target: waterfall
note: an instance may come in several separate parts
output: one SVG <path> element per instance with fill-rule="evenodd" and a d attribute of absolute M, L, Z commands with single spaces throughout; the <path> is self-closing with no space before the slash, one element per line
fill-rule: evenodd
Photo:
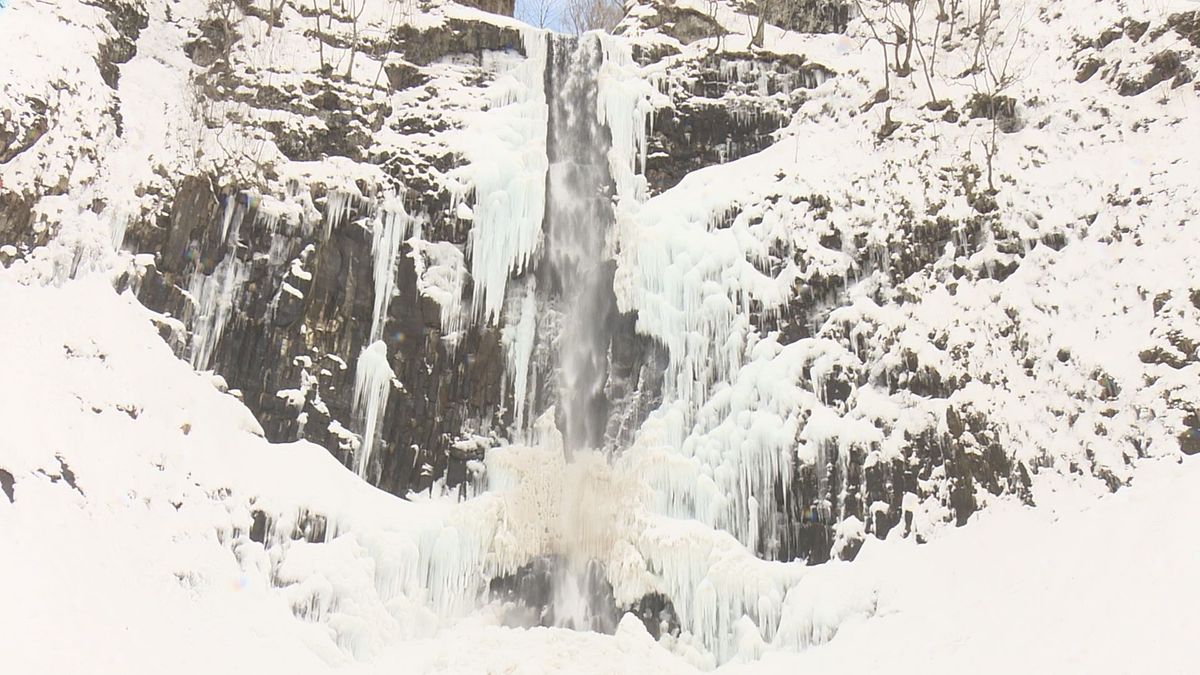
<path fill-rule="evenodd" d="M 606 236 L 613 223 L 613 188 L 608 166 L 609 133 L 597 114 L 597 77 L 603 57 L 597 35 L 579 37 L 551 36 L 546 87 L 550 100 L 547 146 L 549 164 L 547 180 L 545 275 L 560 304 L 562 317 L 557 338 L 558 370 L 558 398 L 565 449 L 569 456 L 581 450 L 602 448 L 607 409 L 604 391 L 608 368 L 607 358 L 611 332 L 608 319 L 614 305 L 610 257 L 606 252 Z"/>
<path fill-rule="evenodd" d="M 472 285 L 470 322 L 499 325 L 508 373 L 514 445 L 498 448 L 486 458 L 488 491 L 503 496 L 507 533 L 492 544 L 507 549 L 487 580 L 492 599 L 506 604 L 506 620 L 513 625 L 539 625 L 614 632 L 621 616 L 611 576 L 622 571 L 610 566 L 629 487 L 614 474 L 610 453 L 616 444 L 608 422 L 619 402 L 611 389 L 610 355 L 618 314 L 614 251 L 617 221 L 626 222 L 645 195 L 645 179 L 637 173 L 639 156 L 644 161 L 646 121 L 652 89 L 629 76 L 634 64 L 626 48 L 599 32 L 573 37 L 528 28 L 523 34 L 525 59 L 491 86 L 488 109 L 474 116 L 458 136 L 466 164 L 454 173 L 459 185 L 452 208 L 472 223 L 467 247 Z"/>
<path fill-rule="evenodd" d="M 606 241 L 613 224 L 613 182 L 609 168 L 610 135 L 597 109 L 598 77 L 604 57 L 597 34 L 578 37 L 549 36 L 545 88 L 548 100 L 546 201 L 544 218 L 545 244 L 537 289 L 558 318 L 554 340 L 557 416 L 566 462 L 606 463 L 596 455 L 604 448 L 608 408 L 605 390 L 609 370 L 608 356 L 615 299 L 612 288 L 612 264 Z M 553 573 L 548 580 L 551 592 L 551 614 L 554 625 L 607 632 L 614 630 L 619 617 L 600 564 L 595 559 L 604 531 L 603 523 L 594 522 L 597 509 L 586 502 L 593 490 L 567 490 L 565 484 L 559 519 L 562 528 Z"/>

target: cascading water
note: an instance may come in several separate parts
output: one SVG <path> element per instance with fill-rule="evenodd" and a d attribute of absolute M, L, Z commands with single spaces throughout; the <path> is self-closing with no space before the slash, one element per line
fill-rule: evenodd
<path fill-rule="evenodd" d="M 606 236 L 613 222 L 612 183 L 607 162 L 609 135 L 596 113 L 598 84 L 596 79 L 603 56 L 596 35 L 585 35 L 579 39 L 552 35 L 546 76 L 550 105 L 547 146 L 549 160 L 546 214 L 546 251 L 542 271 L 559 302 L 561 321 L 557 338 L 559 423 L 568 455 L 584 449 L 601 449 L 607 413 L 604 388 L 607 377 L 607 355 L 611 334 L 606 319 L 613 306 L 611 265 L 606 250 Z"/>
<path fill-rule="evenodd" d="M 553 340 L 554 390 L 548 399 L 555 404 L 557 426 L 561 432 L 568 473 L 580 478 L 573 487 L 564 483 L 558 514 L 549 514 L 558 530 L 553 549 L 533 564 L 516 584 L 523 603 L 540 609 L 539 623 L 577 629 L 613 632 L 620 617 L 599 559 L 606 553 L 605 523 L 596 504 L 596 491 L 584 478 L 604 471 L 608 465 L 603 453 L 609 408 L 605 392 L 615 299 L 612 288 L 613 266 L 606 242 L 613 223 L 613 182 L 609 166 L 610 133 L 598 113 L 598 77 L 604 57 L 598 35 L 576 37 L 549 35 L 544 89 L 548 103 L 546 200 L 544 219 L 544 247 L 537 276 L 538 301 L 552 318 L 543 324 L 544 338 Z"/>

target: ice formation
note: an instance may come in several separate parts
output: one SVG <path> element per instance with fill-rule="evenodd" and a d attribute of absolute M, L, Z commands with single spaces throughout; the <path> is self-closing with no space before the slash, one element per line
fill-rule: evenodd
<path fill-rule="evenodd" d="M 378 440 L 387 406 L 389 396 L 395 377 L 389 362 L 386 344 L 381 340 L 377 340 L 365 347 L 356 362 L 353 407 L 355 416 L 362 428 L 360 445 L 354 456 L 355 471 L 362 477 L 367 478 L 373 451 Z"/>
<path fill-rule="evenodd" d="M 523 273 L 534 259 L 541 245 L 547 170 L 546 139 L 547 107 L 544 80 L 547 58 L 547 32 L 525 27 L 522 34 L 526 57 L 516 67 L 505 73 L 489 89 L 490 108 L 477 114 L 459 136 L 458 145 L 468 164 L 455 172 L 461 186 L 455 198 L 459 204 L 472 194 L 472 225 L 469 243 L 473 286 L 472 313 L 474 318 L 494 324 L 500 319 L 510 275 Z"/>
<path fill-rule="evenodd" d="M 30 398 L 55 402 L 96 440 L 154 429 L 102 457 L 129 458 L 151 477 L 165 470 L 189 497 L 182 510 L 165 481 L 139 475 L 137 482 L 75 450 L 87 494 L 179 519 L 222 540 L 207 569 L 190 567 L 190 550 L 178 549 L 179 584 L 201 588 L 233 570 L 281 597 L 349 654 L 365 659 L 477 609 L 493 579 L 514 573 L 541 556 L 561 556 L 552 584 L 556 623 L 622 632 L 593 606 L 598 574 L 622 607 L 655 593 L 672 602 L 681 632 L 662 641 L 705 667 L 826 642 L 845 623 L 878 611 L 879 589 L 837 564 L 814 568 L 766 560 L 786 533 L 775 521 L 797 496 L 786 482 L 800 467 L 813 472 L 815 519 L 846 511 L 848 458 L 859 453 L 864 471 L 902 460 L 905 438 L 963 423 L 948 411 L 965 405 L 1002 422 L 996 442 L 1029 466 L 1100 467 L 1116 484 L 1130 481 L 1132 456 L 1171 454 L 1181 411 L 1166 401 L 1194 396 L 1195 369 L 1143 363 L 1129 344 L 1152 343 L 1174 359 L 1194 344 L 1195 268 L 1185 181 L 1171 182 L 1191 160 L 1164 151 L 1191 119 L 1144 118 L 1140 100 L 1096 92 L 1112 82 L 1074 83 L 1092 92 L 1088 107 L 1055 95 L 1042 72 L 1021 95 L 1046 125 L 1022 132 L 1029 151 L 1001 164 L 1025 182 L 1027 214 L 1010 205 L 1019 246 L 990 239 L 967 257 L 968 233 L 956 229 L 930 270 L 931 284 L 895 291 L 880 272 L 895 261 L 898 203 L 926 212 L 914 156 L 933 167 L 977 122 L 944 126 L 944 137 L 880 145 L 858 104 L 874 92 L 867 62 L 848 59 L 851 73 L 803 102 L 790 140 L 739 163 L 695 172 L 674 189 L 647 200 L 647 128 L 662 98 L 654 74 L 635 64 L 628 37 L 586 36 L 579 43 L 525 30 L 525 55 L 478 55 L 516 65 L 491 84 L 489 105 L 458 132 L 453 216 L 472 227 L 468 246 L 424 240 L 397 196 L 375 203 L 360 193 L 351 161 L 287 162 L 279 175 L 327 171 L 323 223 L 306 194 L 287 204 L 306 217 L 259 204 L 255 216 L 272 239 L 269 250 L 249 250 L 238 241 L 250 204 L 229 196 L 219 226 L 218 258 L 192 262 L 191 365 L 210 369 L 253 263 L 289 267 L 275 299 L 302 299 L 309 249 L 293 259 L 275 230 L 297 225 L 327 244 L 354 214 L 372 236 L 374 297 L 368 344 L 357 360 L 352 408 L 359 439 L 335 419 L 327 429 L 351 450 L 356 474 L 371 479 L 394 376 L 383 339 L 403 241 L 409 239 L 419 294 L 437 301 L 448 341 L 471 319 L 501 326 L 517 444 L 491 448 L 470 470 L 481 472 L 488 491 L 456 505 L 425 495 L 402 504 L 341 475 L 323 450 L 304 443 L 271 448 L 247 410 L 172 360 L 143 316 L 106 289 L 71 284 L 61 295 L 35 288 L 5 288 L 6 316 L 62 328 L 46 346 L 5 331 L 11 353 L 37 357 L 10 365 L 33 385 L 51 368 L 94 406 L 88 411 L 53 387 L 30 386 Z M 664 402 L 618 458 L 595 452 L 605 335 L 597 324 L 608 291 L 668 355 Z M 98 214 L 73 190 L 38 202 L 34 220 L 59 224 L 53 280 L 60 282 L 105 266 L 85 238 L 98 232 L 105 249 L 119 248 L 127 221 L 119 208 Z M 18 421 L 37 408 L 22 399 L 9 415 L 28 496 L 46 495 L 73 424 L 30 430 Z M 42 151 L 43 166 L 20 156 L 4 180 L 44 174 L 49 186 L 78 158 L 77 181 L 100 153 Z M 939 502 L 906 491 L 898 507 L 920 537 L 946 516 Z M 815 297 L 801 337 L 782 338 L 767 327 L 792 299 L 810 291 Z M 791 43 L 820 56 L 850 38 L 788 35 L 768 26 L 765 53 L 787 54 Z M 160 59 L 167 21 L 156 12 L 124 79 Z M 747 60 L 721 62 L 719 72 L 767 95 L 766 74 Z M 961 378 L 952 395 L 909 395 L 903 384 L 926 374 Z M 829 526 L 835 551 L 864 537 L 870 523 L 851 516 Z M 111 391 L 94 388 L 82 363 L 107 358 L 105 373 L 136 373 Z M 1119 529 L 1178 544 L 1169 532 L 1152 530 L 1156 507 Z M 1026 364 L 1005 349 L 1016 343 L 1070 361 Z M 854 260 L 823 234 L 868 241 L 872 252 Z M 935 117 L 894 91 L 898 113 L 937 125 Z M 720 2 L 716 19 L 737 43 L 740 17 Z M 903 167 L 888 175 L 854 163 L 858 155 Z M 808 194 L 840 199 L 827 215 L 805 205 Z M 1063 252 L 1038 245 L 1047 232 L 1071 237 Z M 1140 68 L 1156 37 L 1126 47 Z M 97 342 L 91 345 L 60 318 L 75 314 Z M 303 387 L 277 394 L 292 409 L 306 405 Z M 1156 205 L 1137 212 L 1120 205 L 1130 191 Z M 1070 15 L 1125 18 L 1097 3 Z M 1120 176 L 1097 168 L 1110 152 L 1120 159 Z M 114 321 L 92 322 L 80 308 L 102 307 Z M 1095 143 L 1081 151 L 1052 139 L 1077 136 Z M 86 136 L 104 138 L 100 124 L 79 115 Z M 856 383 L 851 399 L 831 391 L 840 378 Z M 896 508 L 879 501 L 862 506 L 868 518 Z M 538 391 L 539 376 L 552 367 L 552 391 Z M 130 133 L 145 112 L 126 104 Z M 46 262 L 35 250 L 13 272 Z M 271 514 L 256 541 L 254 513 Z M 458 6 L 428 23 L 475 12 Z M 946 581 L 929 572 L 920 593 Z M 113 326 L 141 326 L 133 337 L 114 333 Z M 1175 325 L 1152 323 L 1157 314 L 1177 316 Z M 728 101 L 735 122 L 751 113 Z M 469 308 L 461 302 L 466 282 L 474 285 Z M 162 326 L 182 325 L 172 317 L 153 317 Z M 471 438 L 459 450 L 488 447 Z"/>
<path fill-rule="evenodd" d="M 510 287 L 515 296 L 508 304 L 510 309 L 502 334 L 506 352 L 506 365 L 514 412 L 513 432 L 519 438 L 523 437 L 526 427 L 529 402 L 537 397 L 533 390 L 534 382 L 530 376 L 533 366 L 533 355 L 537 334 L 539 306 L 536 277 L 530 276 L 523 284 Z"/>
<path fill-rule="evenodd" d="M 384 196 L 377 208 L 372 223 L 372 238 L 374 289 L 374 301 L 369 342 L 375 342 L 382 337 L 389 304 L 394 293 L 395 281 L 402 242 L 410 235 L 420 239 L 419 220 L 407 214 L 400 196 L 393 192 Z M 332 212 L 335 207 L 332 203 L 328 206 Z"/>
<path fill-rule="evenodd" d="M 238 257 L 238 238 L 241 225 L 247 214 L 245 198 L 241 195 L 226 196 L 221 225 L 221 247 L 222 257 L 211 274 L 205 274 L 199 267 L 193 272 L 188 291 L 194 304 L 192 349 L 190 359 L 193 366 L 200 371 L 210 368 L 213 353 L 224 332 L 240 291 L 248 276 L 250 265 Z"/>

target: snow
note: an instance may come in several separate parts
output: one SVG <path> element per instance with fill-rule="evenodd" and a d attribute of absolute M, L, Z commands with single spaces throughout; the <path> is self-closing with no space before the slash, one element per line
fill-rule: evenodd
<path fill-rule="evenodd" d="M 1200 550 L 1188 516 L 1200 507 L 1200 464 L 1178 455 L 1183 403 L 1200 400 L 1198 364 L 1144 363 L 1140 351 L 1198 341 L 1195 177 L 1199 171 L 1194 86 L 1122 98 L 1106 78 L 1144 74 L 1148 57 L 1167 47 L 1196 56 L 1171 35 L 1073 51 L 1070 36 L 1091 36 L 1127 15 L 1155 19 L 1195 3 L 1093 3 L 1057 16 L 1050 0 L 1025 3 L 1031 20 L 1001 37 L 1028 73 L 1014 88 L 1026 126 L 1005 137 L 997 161 L 999 213 L 972 251 L 967 230 L 956 231 L 921 275 L 892 280 L 883 268 L 905 255 L 910 214 L 935 213 L 960 223 L 977 216 L 950 170 L 980 158 L 981 119 L 941 125 L 915 78 L 896 82 L 889 103 L 900 126 L 887 141 L 877 138 L 883 107 L 862 110 L 883 79 L 860 21 L 844 36 L 805 36 L 768 28 L 764 50 L 836 64 L 840 74 L 810 90 L 773 148 L 693 175 L 653 197 L 639 173 L 648 159 L 646 128 L 673 88 L 667 66 L 637 67 L 630 47 L 670 39 L 631 30 L 626 38 L 605 37 L 599 114 L 613 136 L 609 164 L 617 185 L 617 300 L 669 354 L 666 398 L 621 456 L 565 462 L 549 417 L 529 420 L 538 290 L 528 270 L 540 252 L 546 171 L 545 32 L 523 29 L 526 55 L 482 53 L 491 82 L 483 110 L 453 99 L 467 125 L 446 135 L 466 164 L 441 178 L 456 186 L 453 214 L 470 228 L 469 246 L 424 241 L 397 197 L 377 201 L 381 168 L 340 158 L 291 163 L 243 126 L 232 126 L 241 152 L 272 165 L 289 198 L 262 201 L 272 228 L 317 223 L 312 194 L 324 194 L 323 241 L 364 213 L 375 253 L 373 325 L 355 369 L 354 434 L 335 419 L 326 428 L 354 456 L 354 474 L 311 443 L 272 445 L 239 399 L 205 376 L 248 272 L 247 252 L 283 266 L 290 256 L 239 247 L 243 204 L 229 197 L 217 269 L 192 276 L 191 364 L 176 359 L 156 331 L 185 323 L 149 313 L 111 282 L 149 264 L 117 251 L 127 225 L 150 214 L 170 172 L 219 153 L 190 110 L 191 65 L 178 48 L 207 3 L 147 3 L 151 19 L 115 92 L 100 80 L 92 59 L 107 29 L 101 9 L 69 1 L 13 5 L 0 20 L 0 38 L 22 46 L 0 68 L 0 103 L 27 128 L 37 100 L 51 104 L 53 132 L 0 168 L 5 187 L 38 196 L 35 230 L 53 241 L 32 251 L 6 244 L 0 279 L 0 367 L 8 394 L 0 410 L 0 467 L 15 476 L 14 501 L 1 495 L 0 644 L 12 672 L 194 672 L 261 670 L 299 672 L 688 672 L 720 666 L 724 672 L 896 671 L 1189 672 L 1198 617 Z M 501 326 L 520 444 L 488 449 L 480 470 L 490 490 L 460 502 L 437 496 L 392 497 L 365 485 L 395 378 L 382 337 L 403 240 L 409 240 L 420 293 L 441 305 L 443 332 L 453 340 L 466 317 Z M 767 562 L 754 555 L 779 498 L 777 483 L 798 465 L 826 467 L 861 451 L 867 466 L 903 460 L 909 437 L 949 428 L 951 411 L 973 412 L 995 423 L 965 453 L 995 443 L 1032 475 L 1032 507 L 976 489 L 983 510 L 953 530 L 943 481 L 932 475 L 900 500 L 902 527 L 878 541 L 872 523 L 851 515 L 833 524 L 836 551 L 865 540 L 854 563 Z M 672 599 L 684 633 L 656 642 L 629 616 L 612 637 L 553 629 L 509 629 L 486 599 L 487 580 L 554 551 L 601 561 L 622 603 L 656 591 Z M 302 16 L 288 6 L 283 30 L 249 18 L 239 74 L 276 62 L 263 76 L 272 87 L 318 67 Z M 364 24 L 379 35 L 398 21 L 427 26 L 483 13 L 449 4 L 418 13 L 405 3 L 367 3 Z M 715 2 L 727 38 L 679 46 L 673 64 L 711 49 L 749 51 L 745 17 Z M 810 290 L 814 297 L 804 336 L 792 339 L 753 324 L 751 317 L 784 318 L 787 302 Z M 947 55 L 936 85 L 961 108 L 973 85 L 953 75 L 970 60 L 961 45 Z M 817 471 L 818 511 L 833 513 L 848 495 Z M 1112 72 L 1077 84 L 1074 59 L 1100 54 Z M 900 385 L 930 373 L 962 385 L 920 396 Z M 360 52 L 351 78 L 364 88 L 382 64 Z M 844 400 L 828 396 L 826 385 L 844 376 L 856 384 Z M 279 391 L 284 405 L 304 403 L 304 388 Z M 116 105 L 126 128 L 120 137 L 107 110 Z M 265 533 L 252 535 L 258 511 L 270 517 Z M 1068 241 L 1061 251 L 1040 243 L 1053 234 Z M 427 142 L 379 134 L 403 148 Z M 468 268 L 475 295 L 462 307 Z M 456 64 L 436 64 L 449 82 Z"/>
<path fill-rule="evenodd" d="M 984 673 L 1032 669 L 1048 672 L 1187 672 L 1187 636 L 1200 619 L 1196 606 L 1200 585 L 1187 570 L 1200 553 L 1200 544 L 1162 514 L 1184 512 L 1195 507 L 1191 486 L 1200 476 L 1196 461 L 1183 463 L 1159 462 L 1142 470 L 1134 487 L 1098 501 L 1068 497 L 1061 507 L 1048 502 L 1035 511 L 1002 504 L 982 514 L 979 520 L 927 546 L 869 540 L 854 563 L 828 565 L 789 593 L 788 603 L 826 609 L 813 612 L 812 625 L 792 625 L 789 638 L 801 647 L 835 617 L 830 611 L 845 612 L 845 596 L 861 599 L 853 619 L 840 618 L 837 638 L 798 656 L 770 655 L 756 667 L 777 670 L 842 668 L 854 672 L 869 672 L 886 667 L 902 672 L 958 672 L 962 663 L 978 664 Z M 1133 552 L 1155 550 L 1163 541 L 1173 541 L 1169 549 L 1148 557 Z M 820 586 L 839 589 L 840 598 L 826 596 Z M 804 597 L 808 593 L 826 597 L 814 601 Z"/>

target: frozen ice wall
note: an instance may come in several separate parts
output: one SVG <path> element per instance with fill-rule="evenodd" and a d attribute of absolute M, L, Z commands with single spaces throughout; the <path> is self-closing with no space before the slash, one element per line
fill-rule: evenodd
<path fill-rule="evenodd" d="M 245 200 L 236 195 L 227 197 L 221 223 L 221 259 L 212 273 L 207 275 L 200 269 L 193 271 L 188 290 L 194 304 L 192 349 L 190 359 L 192 366 L 199 370 L 207 370 L 211 365 L 212 357 L 233 311 L 237 296 L 249 273 L 249 265 L 237 257 L 237 245 L 241 225 L 247 214 Z"/>

